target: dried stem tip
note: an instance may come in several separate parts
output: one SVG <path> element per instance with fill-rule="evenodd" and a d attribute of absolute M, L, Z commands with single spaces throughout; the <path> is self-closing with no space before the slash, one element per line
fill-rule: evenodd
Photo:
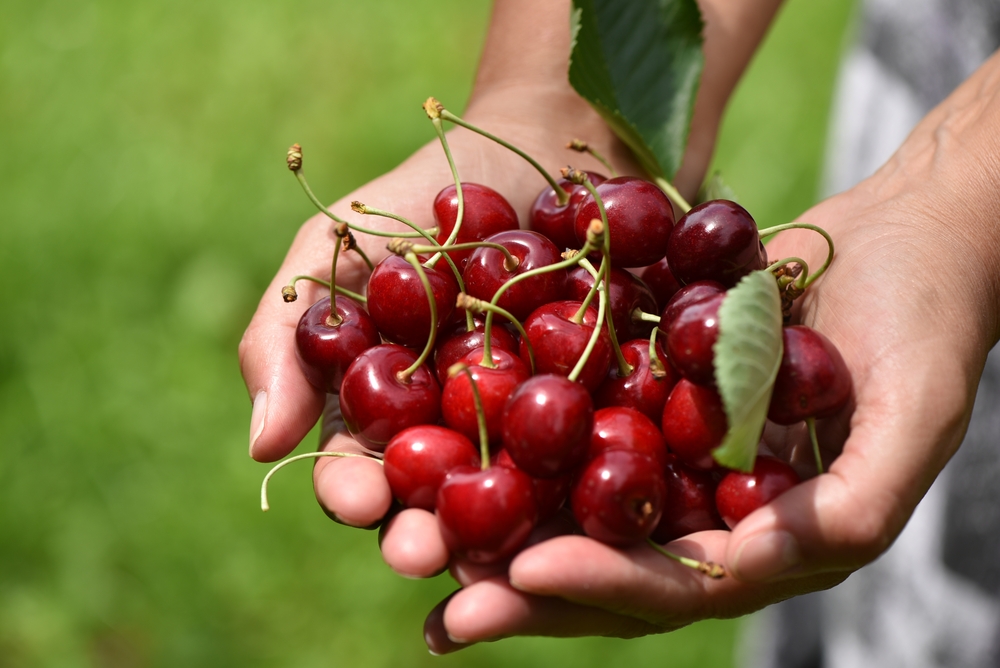
<path fill-rule="evenodd" d="M 334 231 L 335 235 L 339 238 L 343 238 L 349 234 L 349 229 L 347 223 L 337 223 L 334 227 Z"/>
<path fill-rule="evenodd" d="M 587 244 L 588 243 L 597 248 L 600 248 L 604 245 L 601 243 L 604 232 L 604 226 L 601 220 L 595 218 L 590 221 L 586 235 Z"/>
<path fill-rule="evenodd" d="M 286 158 L 287 165 L 290 170 L 294 172 L 300 170 L 302 166 L 302 150 L 300 144 L 294 143 L 288 150 Z"/>
<path fill-rule="evenodd" d="M 568 249 L 561 254 L 561 259 L 567 260 L 577 256 L 581 252 L 577 249 Z"/>
<path fill-rule="evenodd" d="M 483 312 L 485 301 L 471 296 L 464 293 L 459 293 L 456 302 L 456 307 L 465 309 L 472 312 Z"/>
<path fill-rule="evenodd" d="M 707 562 L 703 562 L 699 565 L 698 570 L 712 579 L 720 579 L 726 576 L 725 568 L 721 565 L 714 562 L 709 561 Z"/>
<path fill-rule="evenodd" d="M 282 288 L 281 292 L 284 302 L 289 303 L 296 301 L 298 296 L 295 287 L 292 285 L 287 285 Z"/>
<path fill-rule="evenodd" d="M 582 185 L 587 181 L 587 177 L 586 173 L 580 170 L 572 168 L 570 165 L 561 169 L 560 172 L 562 176 L 577 185 Z"/>
<path fill-rule="evenodd" d="M 571 149 L 578 152 L 586 152 L 589 148 L 588 144 L 584 141 L 577 138 L 575 138 L 568 143 L 567 142 L 566 148 Z"/>
<path fill-rule="evenodd" d="M 357 248 L 357 242 L 355 236 L 348 230 L 345 235 L 342 236 L 342 251 L 348 251 L 353 250 Z"/>
<path fill-rule="evenodd" d="M 401 256 L 411 252 L 414 246 L 414 242 L 401 238 L 392 238 L 387 245 L 387 249 L 394 254 Z"/>
<path fill-rule="evenodd" d="M 434 97 L 429 97 L 422 106 L 429 119 L 436 119 L 440 118 L 441 114 L 445 107 Z"/>
<path fill-rule="evenodd" d="M 362 214 L 367 213 L 367 208 L 365 204 L 357 200 L 351 202 L 351 209 L 356 212 Z"/>

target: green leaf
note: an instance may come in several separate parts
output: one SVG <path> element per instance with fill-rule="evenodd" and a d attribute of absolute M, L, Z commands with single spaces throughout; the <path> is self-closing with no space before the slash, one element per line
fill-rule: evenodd
<path fill-rule="evenodd" d="M 721 445 L 712 452 L 717 463 L 729 468 L 750 472 L 753 467 L 783 349 L 781 301 L 775 278 L 769 270 L 759 270 L 743 278 L 738 285 L 729 290 L 719 309 L 719 337 L 713 349 L 715 357 L 715 377 L 730 427 Z"/>
<path fill-rule="evenodd" d="M 700 189 L 696 199 L 699 204 L 707 201 L 721 199 L 738 202 L 735 192 L 732 189 L 723 179 L 720 172 L 716 170 L 705 182 Z"/>
<path fill-rule="evenodd" d="M 642 166 L 651 176 L 672 179 L 680 166 L 687 140 L 695 98 L 703 66 L 702 37 L 703 21 L 695 0 L 573 0 L 572 25 L 573 38 L 569 74 L 570 83 L 598 112 L 635 154 Z"/>

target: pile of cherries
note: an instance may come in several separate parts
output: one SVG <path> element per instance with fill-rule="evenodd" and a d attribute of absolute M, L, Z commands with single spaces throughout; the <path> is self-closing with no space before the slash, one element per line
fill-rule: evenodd
<path fill-rule="evenodd" d="M 800 480 L 782 460 L 760 456 L 752 473 L 723 470 L 711 456 L 729 429 L 713 371 L 719 308 L 729 291 L 748 273 L 769 268 L 767 254 L 750 213 L 730 200 L 710 200 L 693 207 L 676 222 L 671 201 L 657 185 L 644 179 L 566 170 L 536 197 L 524 230 L 513 208 L 497 191 L 475 182 L 447 185 L 432 202 L 437 233 L 430 239 L 409 235 L 388 244 L 393 253 L 375 266 L 368 281 L 366 306 L 331 284 L 331 295 L 310 306 L 300 321 L 295 335 L 302 370 L 319 390 L 338 394 L 343 418 L 352 436 L 382 462 L 393 495 L 404 506 L 435 511 L 443 537 L 452 554 L 481 564 L 511 557 L 536 527 L 567 505 L 583 533 L 607 544 L 624 546 L 650 540 L 660 545 L 695 531 L 729 528 Z M 850 377 L 838 350 L 821 334 L 802 325 L 783 329 L 784 350 L 768 418 L 782 426 L 829 416 L 843 408 L 850 395 Z M 346 249 L 352 234 L 342 222 L 335 227 Z M 290 168 L 300 174 L 302 153 Z"/>

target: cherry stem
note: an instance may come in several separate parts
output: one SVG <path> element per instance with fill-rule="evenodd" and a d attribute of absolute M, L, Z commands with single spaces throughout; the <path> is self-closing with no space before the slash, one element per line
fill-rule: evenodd
<path fill-rule="evenodd" d="M 432 352 L 436 338 L 438 320 L 436 302 L 431 284 L 416 255 L 412 252 L 406 252 L 404 257 L 414 268 L 424 287 L 429 301 L 430 317 L 430 333 L 426 344 L 420 355 L 411 366 L 396 375 L 401 382 L 408 383 L 410 378 L 426 361 Z"/>
<path fill-rule="evenodd" d="M 318 284 L 328 289 L 331 289 L 331 283 L 322 279 L 308 275 L 297 275 L 291 279 L 282 291 L 284 295 L 286 289 L 291 288 L 293 298 L 290 299 L 286 297 L 286 301 L 294 301 L 297 296 L 294 291 L 294 284 L 301 280 L 307 280 Z M 335 284 L 335 289 L 337 293 L 355 300 L 363 304 L 367 303 L 367 298 L 364 296 Z"/>
<path fill-rule="evenodd" d="M 821 476 L 824 472 L 824 467 L 822 461 L 818 439 L 816 431 L 815 417 L 808 417 L 806 421 L 809 433 L 818 473 Z"/>
<path fill-rule="evenodd" d="M 348 233 L 348 229 L 346 223 L 339 223 L 335 228 L 336 242 L 332 258 L 331 269 L 330 310 L 330 314 L 326 319 L 326 325 L 332 327 L 337 327 L 343 322 L 343 318 L 336 312 L 336 277 L 337 263 L 340 251 L 343 245 L 343 241 Z"/>
<path fill-rule="evenodd" d="M 475 241 L 456 244 L 452 244 L 432 247 L 418 246 L 413 247 L 414 252 L 418 253 L 455 251 L 468 250 L 474 250 L 481 247 L 492 248 L 502 253 L 505 258 L 503 267 L 507 272 L 512 272 L 516 269 L 520 262 L 518 258 L 512 255 L 508 249 L 501 244 L 484 241 Z"/>
<path fill-rule="evenodd" d="M 666 370 L 657 353 L 656 348 L 656 340 L 659 329 L 654 327 L 650 335 L 649 352 L 649 356 L 650 360 L 649 365 L 651 375 L 658 381 L 666 376 Z"/>
<path fill-rule="evenodd" d="M 635 368 L 627 362 L 622 353 L 617 337 L 610 308 L 606 312 L 606 320 L 613 350 L 615 352 L 619 378 L 629 377 L 633 372 Z M 595 279 L 595 287 L 599 276 L 598 271 L 594 269 L 591 263 L 587 259 L 583 259 L 580 263 Z M 610 285 L 610 264 L 606 267 L 603 261 L 602 266 L 605 270 L 605 286 Z"/>
<path fill-rule="evenodd" d="M 725 568 L 720 564 L 709 561 L 702 561 L 674 554 L 656 543 L 651 539 L 647 539 L 648 544 L 661 554 L 683 565 L 693 569 L 713 579 L 720 579 L 725 577 Z"/>
<path fill-rule="evenodd" d="M 797 288 L 803 289 L 807 283 L 807 278 L 809 274 L 808 265 L 803 259 L 794 256 L 781 259 L 771 264 L 768 269 L 773 272 L 783 267 L 793 263 L 800 265 L 802 269 L 801 273 L 796 279 L 784 279 L 790 282 L 794 282 Z M 786 283 L 782 283 L 784 286 Z"/>
<path fill-rule="evenodd" d="M 672 184 L 663 177 L 657 176 L 653 180 L 668 197 L 680 208 L 682 212 L 686 214 L 692 207 Z"/>
<path fill-rule="evenodd" d="M 522 150 L 514 146 L 508 142 L 468 122 L 440 106 L 439 111 L 441 118 L 479 134 L 499 144 L 512 151 L 526 160 L 543 176 L 556 193 L 559 206 L 565 206 L 569 200 L 569 193 L 559 185 L 557 181 L 535 160 Z"/>
<path fill-rule="evenodd" d="M 607 281 L 601 280 L 598 289 L 598 312 L 593 331 L 583 352 L 580 358 L 575 366 L 568 376 L 569 381 L 576 382 L 600 336 L 602 323 L 604 322 L 607 306 L 608 299 L 607 294 Z"/>
<path fill-rule="evenodd" d="M 462 372 L 466 375 L 469 381 L 471 387 L 476 414 L 480 445 L 481 463 L 481 470 L 487 470 L 490 466 L 490 457 L 487 424 L 480 394 L 477 385 L 469 368 L 464 364 L 460 362 L 449 368 L 448 372 L 449 378 Z"/>
<path fill-rule="evenodd" d="M 366 253 L 358 246 L 353 234 L 352 235 L 348 229 L 348 233 L 342 242 L 344 251 L 350 250 L 356 252 L 362 259 L 370 271 L 374 271 L 374 265 Z"/>
<path fill-rule="evenodd" d="M 642 311 L 638 307 L 632 311 L 631 318 L 647 322 L 651 322 L 659 324 L 661 320 L 661 317 L 656 315 L 647 313 Z"/>
<path fill-rule="evenodd" d="M 835 251 L 834 243 L 831 237 L 826 231 L 819 227 L 811 224 L 798 222 L 794 222 L 771 227 L 761 231 L 759 236 L 763 239 L 783 231 L 791 229 L 807 229 L 818 233 L 824 237 L 828 244 L 828 255 L 825 261 L 820 268 L 809 276 L 808 278 L 800 287 L 804 289 L 810 285 L 826 271 L 832 261 Z"/>
<path fill-rule="evenodd" d="M 531 375 L 535 374 L 535 361 L 533 348 L 521 323 L 508 311 L 498 306 L 460 292 L 457 302 L 458 308 L 465 308 L 467 312 L 474 311 L 478 312 L 495 313 L 510 321 L 518 331 L 522 342 L 527 349 L 529 357 L 529 363 Z M 492 366 L 491 349 L 492 345 L 490 328 L 493 323 L 485 323 L 484 328 L 484 356 L 483 361 L 489 360 Z M 485 364 L 480 365 L 496 368 Z"/>
<path fill-rule="evenodd" d="M 398 238 L 413 238 L 422 237 L 435 247 L 438 243 L 430 233 L 411 221 L 400 215 L 373 207 L 367 205 L 359 201 L 352 201 L 351 206 L 352 210 L 363 215 L 373 215 L 388 218 L 403 223 L 412 229 L 413 233 L 399 232 L 391 232 L 381 233 L 377 236 L 388 236 Z"/>
<path fill-rule="evenodd" d="M 339 457 L 348 458 L 352 457 L 361 458 L 372 460 L 382 464 L 382 460 L 375 457 L 363 454 L 346 452 L 326 451 L 320 451 L 301 454 L 285 459 L 274 466 L 266 475 L 263 480 L 261 488 L 261 510 L 267 512 L 270 508 L 267 496 L 267 488 L 270 478 L 280 469 L 293 462 L 309 458 L 334 457 Z"/>
<path fill-rule="evenodd" d="M 574 323 L 578 324 L 582 323 L 586 312 L 598 291 L 598 287 L 601 277 L 597 270 L 595 270 L 590 262 L 584 257 L 580 257 L 579 261 L 579 265 L 585 268 L 591 275 L 594 280 L 594 282 L 578 310 L 571 319 Z"/>
<path fill-rule="evenodd" d="M 608 171 L 611 177 L 614 178 L 618 176 L 618 173 L 608 160 L 588 143 L 579 139 L 575 138 L 568 143 L 566 147 L 575 151 L 588 153 L 602 164 Z"/>
<path fill-rule="evenodd" d="M 458 202 L 456 220 L 451 232 L 445 241 L 445 245 L 452 245 L 458 237 L 460 229 L 464 219 L 464 197 L 460 178 L 439 116 L 432 115 L 428 105 L 432 105 L 431 98 L 425 104 L 425 108 L 439 138 L 450 168 L 456 189 L 456 195 Z M 436 255 L 428 261 L 428 266 L 433 268 L 441 255 Z"/>

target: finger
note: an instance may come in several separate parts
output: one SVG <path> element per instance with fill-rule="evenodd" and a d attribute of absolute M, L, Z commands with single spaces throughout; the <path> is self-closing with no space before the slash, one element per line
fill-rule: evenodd
<path fill-rule="evenodd" d="M 502 575 L 481 581 L 455 593 L 434 609 L 425 621 L 425 640 L 432 653 L 439 654 L 453 652 L 478 642 L 491 641 L 518 635 L 559 637 L 602 636 L 628 638 L 663 632 L 665 629 L 640 620 L 617 615 L 600 609 L 577 605 L 561 599 L 530 595 L 513 589 Z"/>
<path fill-rule="evenodd" d="M 362 457 L 325 457 L 317 460 L 313 474 L 314 487 L 317 499 L 321 506 L 339 522 L 356 527 L 368 527 L 380 521 L 388 511 L 392 501 L 392 495 L 381 464 L 373 459 Z M 324 445 L 323 450 L 358 454 L 362 454 L 366 451 L 345 433 L 338 433 Z"/>
<path fill-rule="evenodd" d="M 448 567 L 449 553 L 441 537 L 436 516 L 426 510 L 411 508 L 401 511 L 388 522 L 381 544 L 382 558 L 395 572 L 405 577 L 416 578 L 425 578 L 438 575 Z"/>

